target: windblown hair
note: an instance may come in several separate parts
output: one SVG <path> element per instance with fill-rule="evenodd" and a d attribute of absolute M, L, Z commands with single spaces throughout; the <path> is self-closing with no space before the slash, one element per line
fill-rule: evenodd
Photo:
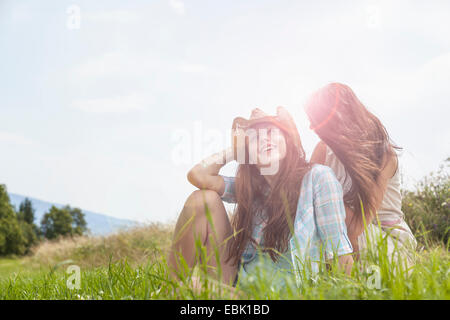
<path fill-rule="evenodd" d="M 232 225 L 236 233 L 235 241 L 229 247 L 229 258 L 237 265 L 249 241 L 256 244 L 252 237 L 254 217 L 264 209 L 267 213 L 267 224 L 263 230 L 263 251 L 268 253 L 274 262 L 278 260 L 280 253 L 284 253 L 288 247 L 288 242 L 291 236 L 291 230 L 295 217 L 297 205 L 299 199 L 301 184 L 303 177 L 310 169 L 310 165 L 305 159 L 303 149 L 301 153 L 293 144 L 293 139 L 288 132 L 283 131 L 286 142 L 286 156 L 280 163 L 278 172 L 274 176 L 273 188 L 269 188 L 268 184 L 255 164 L 240 164 L 237 171 L 235 183 L 235 191 L 237 199 L 237 207 L 232 220 Z M 267 189 L 269 194 L 264 195 Z"/>
<path fill-rule="evenodd" d="M 385 128 L 377 117 L 369 111 L 356 96 L 350 87 L 339 83 L 331 83 L 314 93 L 306 104 L 305 109 L 311 122 L 312 127 L 321 139 L 333 152 L 343 165 L 351 180 L 351 189 L 344 196 L 344 202 L 355 214 L 351 224 L 363 226 L 363 211 L 366 218 L 374 217 L 376 211 L 374 195 L 374 190 L 378 187 L 377 179 L 391 157 L 397 155 L 394 149 L 401 149 L 392 142 Z"/>

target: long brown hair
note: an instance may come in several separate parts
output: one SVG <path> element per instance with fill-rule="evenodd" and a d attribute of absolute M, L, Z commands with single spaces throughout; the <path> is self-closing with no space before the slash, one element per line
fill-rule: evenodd
<path fill-rule="evenodd" d="M 310 164 L 306 161 L 304 151 L 295 147 L 293 142 L 294 138 L 289 132 L 282 130 L 286 141 L 286 156 L 280 163 L 278 172 L 274 176 L 274 182 L 271 189 L 255 164 L 240 164 L 237 171 L 235 189 L 237 200 L 237 207 L 232 220 L 232 225 L 236 233 L 235 239 L 229 247 L 229 258 L 237 265 L 247 244 L 255 241 L 252 237 L 254 217 L 264 208 L 267 213 L 267 223 L 263 231 L 263 251 L 268 252 L 272 260 L 276 262 L 279 256 L 276 252 L 284 253 L 287 249 L 290 236 L 290 224 L 294 221 L 303 177 L 310 168 Z M 265 190 L 269 190 L 267 195 Z"/>
<path fill-rule="evenodd" d="M 375 206 L 374 191 L 377 186 L 377 179 L 390 158 L 397 155 L 394 149 L 401 149 L 392 142 L 385 128 L 377 117 L 369 111 L 356 96 L 350 87 L 339 83 L 332 83 L 315 92 L 306 104 L 305 109 L 311 122 L 312 127 L 321 139 L 333 152 L 343 165 L 352 182 L 351 188 L 344 196 L 344 203 L 355 212 L 354 219 L 351 223 L 362 226 L 363 222 L 362 215 L 363 211 L 366 219 L 375 214 L 376 210 Z"/>

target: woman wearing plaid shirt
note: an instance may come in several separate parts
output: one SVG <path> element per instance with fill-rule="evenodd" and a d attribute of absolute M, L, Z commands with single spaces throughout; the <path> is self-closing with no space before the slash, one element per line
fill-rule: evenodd
<path fill-rule="evenodd" d="M 342 189 L 330 167 L 309 164 L 306 160 L 297 129 L 292 118 L 284 108 L 278 107 L 276 116 L 269 116 L 258 109 L 253 110 L 250 120 L 237 117 L 233 123 L 233 147 L 207 158 L 190 170 L 187 180 L 200 189 L 190 195 L 177 221 L 169 263 L 174 275 L 179 275 L 182 269 L 180 258 L 191 268 L 198 262 L 195 245 L 196 240 L 200 240 L 212 258 L 207 261 L 211 275 L 228 284 L 234 284 L 238 278 L 246 278 L 262 260 L 273 277 L 293 272 L 299 282 L 304 274 L 309 277 L 318 270 L 320 264 L 336 257 L 341 267 L 349 274 L 353 263 L 351 244 L 347 235 Z M 225 177 L 218 174 L 220 170 L 228 161 L 236 160 L 239 164 L 236 177 Z M 237 204 L 231 222 L 226 212 L 223 201 Z M 217 243 L 219 249 L 220 273 L 213 251 Z"/>

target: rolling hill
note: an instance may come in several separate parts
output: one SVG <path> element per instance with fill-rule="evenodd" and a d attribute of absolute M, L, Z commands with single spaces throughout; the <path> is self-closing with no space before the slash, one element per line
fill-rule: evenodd
<path fill-rule="evenodd" d="M 106 235 L 118 230 L 138 225 L 138 222 L 130 220 L 114 218 L 103 214 L 87 211 L 80 208 L 85 215 L 85 217 L 90 234 L 95 235 Z M 64 206 L 64 205 L 48 202 L 30 197 L 26 197 L 21 195 L 9 193 L 11 203 L 17 209 L 22 201 L 27 198 L 31 201 L 35 210 L 35 222 L 38 226 L 42 218 L 47 211 L 53 206 L 60 208 Z"/>

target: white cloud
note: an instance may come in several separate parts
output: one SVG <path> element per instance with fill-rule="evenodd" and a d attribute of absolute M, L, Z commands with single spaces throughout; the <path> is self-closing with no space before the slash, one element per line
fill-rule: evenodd
<path fill-rule="evenodd" d="M 448 84 L 450 81 L 450 51 L 435 57 L 424 63 L 408 70 L 400 72 L 393 71 L 389 69 L 381 70 L 372 73 L 372 77 L 356 83 L 352 83 L 352 87 L 372 111 L 380 113 L 401 115 L 407 112 L 417 112 L 430 108 L 440 108 L 448 99 Z M 441 110 L 448 113 L 450 109 Z"/>
<path fill-rule="evenodd" d="M 400 30 L 404 35 L 413 34 L 417 36 L 423 36 L 430 40 L 432 40 L 441 45 L 449 45 L 450 43 L 448 35 L 448 31 L 450 27 L 449 11 L 450 7 L 450 3 L 447 1 L 434 2 L 432 6 L 426 2 L 417 1 L 413 4 L 408 0 L 398 0 L 396 1 L 384 0 L 379 2 L 386 26 L 395 30 Z"/>
<path fill-rule="evenodd" d="M 436 57 L 425 64 L 420 68 L 417 74 L 417 80 L 421 88 L 425 88 L 427 96 L 433 97 L 440 96 L 448 94 L 448 85 L 450 81 L 450 52 Z"/>
<path fill-rule="evenodd" d="M 450 52 L 435 57 L 430 60 L 410 73 L 401 75 L 401 77 L 396 79 L 392 79 L 390 87 L 392 90 L 396 89 L 400 89 L 399 92 L 409 103 L 404 105 L 405 107 L 409 107 L 415 103 L 413 102 L 422 102 L 426 100 L 431 101 L 441 98 L 446 98 L 448 95 L 448 84 L 450 81 Z"/>
<path fill-rule="evenodd" d="M 112 11 L 90 12 L 84 13 L 82 12 L 83 16 L 82 17 L 89 21 L 103 23 L 129 23 L 136 22 L 140 21 L 141 17 L 138 12 L 134 11 L 124 10 L 114 10 Z"/>
<path fill-rule="evenodd" d="M 92 58 L 72 68 L 70 73 L 73 80 L 78 81 L 82 81 L 85 79 L 103 77 L 143 76 L 145 76 L 150 70 L 161 66 L 162 62 L 156 58 L 148 56 L 138 55 L 125 52 L 108 52 L 102 55 Z"/>
<path fill-rule="evenodd" d="M 29 22 L 32 18 L 33 14 L 36 14 L 36 12 L 33 12 L 31 6 L 23 3 L 19 3 L 21 4 L 15 4 L 15 5 L 11 7 L 11 10 L 9 16 L 11 19 L 13 23 L 22 23 Z"/>
<path fill-rule="evenodd" d="M 113 98 L 100 98 L 83 100 L 79 100 L 72 103 L 71 107 L 90 113 L 126 113 L 136 111 L 143 111 L 150 105 L 154 102 L 151 96 L 144 96 L 137 94 L 131 94 L 131 95 L 115 97 Z"/>
<path fill-rule="evenodd" d="M 99 56 L 91 58 L 71 68 L 69 72 L 71 82 L 83 82 L 91 80 L 95 78 L 116 78 L 131 77 L 148 79 L 149 75 L 159 71 L 165 74 L 168 72 L 199 73 L 205 73 L 211 71 L 209 67 L 204 64 L 198 63 L 192 63 L 188 61 L 178 61 L 180 62 L 169 61 L 163 57 L 147 54 L 139 54 L 123 51 L 107 52 Z"/>
<path fill-rule="evenodd" d="M 204 73 L 207 71 L 207 67 L 205 65 L 199 64 L 192 64 L 186 63 L 182 65 L 181 65 L 180 69 L 182 72 L 189 73 Z"/>
<path fill-rule="evenodd" d="M 185 6 L 183 1 L 179 0 L 169 0 L 169 4 L 172 9 L 178 14 L 180 15 L 184 15 L 185 13 Z"/>
<path fill-rule="evenodd" d="M 30 145 L 34 143 L 29 139 L 17 134 L 6 132 L 0 132 L 0 143 L 12 144 L 17 145 Z"/>

